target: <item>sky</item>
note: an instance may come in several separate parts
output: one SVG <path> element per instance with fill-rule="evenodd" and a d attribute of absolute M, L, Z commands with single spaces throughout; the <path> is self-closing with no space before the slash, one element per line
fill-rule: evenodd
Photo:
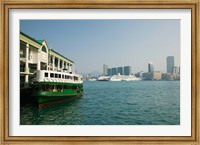
<path fill-rule="evenodd" d="M 37 40 L 46 40 L 49 47 L 75 62 L 75 70 L 80 73 L 85 73 L 98 72 L 103 73 L 103 64 L 107 64 L 109 68 L 123 66 L 132 66 L 132 74 L 141 71 L 147 72 L 149 62 L 153 63 L 155 71 L 160 71 L 164 73 L 166 72 L 166 56 L 174 56 L 175 60 L 175 66 L 180 66 L 180 20 L 169 20 L 165 19 L 161 20 L 135 20 L 128 20 L 20 20 L 20 31 Z"/>

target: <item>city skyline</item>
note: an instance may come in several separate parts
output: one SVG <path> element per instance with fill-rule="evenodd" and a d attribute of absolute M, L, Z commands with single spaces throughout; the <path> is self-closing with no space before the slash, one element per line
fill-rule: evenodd
<path fill-rule="evenodd" d="M 175 66 L 180 66 L 180 20 L 20 20 L 20 30 L 36 40 L 46 40 L 50 48 L 61 53 L 62 54 L 75 62 L 76 71 L 80 73 L 88 73 L 97 71 L 102 73 L 102 64 L 108 64 L 109 67 L 126 65 L 132 67 L 132 72 L 135 73 L 141 71 L 148 71 L 146 64 L 153 62 L 155 69 L 166 73 L 166 56 L 175 56 Z"/>
<path fill-rule="evenodd" d="M 162 70 L 161 73 L 173 73 L 180 72 L 180 66 L 175 66 L 174 63 L 175 65 L 175 61 L 173 60 L 175 60 L 174 56 L 167 56 L 166 59 L 166 72 L 162 72 Z M 108 68 L 109 65 L 105 64 L 103 64 L 103 73 L 101 74 L 105 75 L 105 73 L 104 73 L 106 70 L 107 68 L 107 73 L 109 69 L 111 69 L 116 68 L 117 70 L 117 72 L 119 72 L 118 70 L 119 68 L 130 67 L 130 74 L 138 73 L 140 72 L 132 72 L 132 70 L 131 72 L 132 68 L 131 66 L 127 66 L 121 67 L 123 66 L 118 66 L 110 67 Z M 142 72 L 146 72 L 151 74 L 155 72 L 155 71 L 161 71 L 159 70 L 155 69 L 157 70 L 155 70 L 154 64 L 152 62 L 148 62 L 147 71 L 143 71 L 142 69 Z M 121 72 L 125 71 L 123 70 L 125 69 L 121 70 Z M 124 73 L 119 73 L 122 74 Z"/>

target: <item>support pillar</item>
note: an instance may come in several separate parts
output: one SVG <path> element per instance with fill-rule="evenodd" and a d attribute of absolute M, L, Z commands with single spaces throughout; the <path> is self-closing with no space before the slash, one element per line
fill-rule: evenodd
<path fill-rule="evenodd" d="M 25 83 L 28 83 L 28 78 L 29 68 L 28 63 L 29 65 L 28 61 L 29 53 L 29 44 L 26 44 L 26 54 L 25 67 L 25 73 L 27 73 L 25 76 Z"/>
<path fill-rule="evenodd" d="M 68 71 L 70 71 L 70 64 L 68 62 L 67 67 L 68 65 Z"/>
<path fill-rule="evenodd" d="M 58 70 L 60 70 L 60 59 L 58 57 Z"/>
<path fill-rule="evenodd" d="M 40 70 L 41 68 L 40 56 L 40 52 L 42 51 L 38 50 L 38 54 L 37 65 L 37 70 Z"/>
<path fill-rule="evenodd" d="M 53 69 L 54 71 L 55 63 L 55 56 L 52 57 L 53 61 L 52 64 L 53 62 Z"/>
<path fill-rule="evenodd" d="M 62 61 L 62 71 L 64 68 L 64 61 Z"/>
<path fill-rule="evenodd" d="M 72 72 L 72 64 L 70 64 L 69 71 Z"/>

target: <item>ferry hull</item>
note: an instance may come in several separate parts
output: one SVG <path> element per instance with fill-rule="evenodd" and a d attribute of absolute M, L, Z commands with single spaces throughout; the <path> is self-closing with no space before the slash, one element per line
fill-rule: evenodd
<path fill-rule="evenodd" d="M 49 105 L 63 102 L 68 101 L 81 97 L 83 94 L 84 93 L 79 93 L 77 94 L 69 95 L 57 96 L 59 95 L 53 96 L 46 96 L 40 95 L 36 96 L 36 102 L 39 108 L 41 108 Z"/>
<path fill-rule="evenodd" d="M 40 108 L 48 105 L 62 102 L 74 99 L 82 96 L 83 94 L 83 88 L 82 84 L 75 84 L 57 83 L 40 83 L 36 85 L 35 84 L 35 88 L 37 86 L 62 86 L 62 89 L 58 91 L 58 89 L 56 92 L 52 91 L 46 90 L 33 91 L 33 93 L 32 95 L 36 103 Z M 64 86 L 67 86 L 68 89 L 64 89 Z M 71 86 L 71 89 L 68 88 Z"/>

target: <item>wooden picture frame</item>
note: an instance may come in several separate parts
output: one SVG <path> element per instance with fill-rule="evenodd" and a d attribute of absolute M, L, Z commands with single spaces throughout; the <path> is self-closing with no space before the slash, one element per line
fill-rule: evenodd
<path fill-rule="evenodd" d="M 199 72 L 200 72 L 199 68 L 200 64 L 199 59 L 200 52 L 199 43 L 199 14 L 200 10 L 199 7 L 200 1 L 198 0 L 164 1 L 166 0 L 160 1 L 143 1 L 145 0 L 139 1 L 134 0 L 128 1 L 116 0 L 102 0 L 92 1 L 88 0 L 84 1 L 76 1 L 74 2 L 70 0 L 69 1 L 59 0 L 55 1 L 43 0 L 19 1 L 21 0 L 1 0 L 1 47 L 0 51 L 1 57 L 0 61 L 1 71 L 0 85 L 1 109 L 0 121 L 1 123 L 1 144 L 22 144 L 29 144 L 33 143 L 38 144 L 82 144 L 80 145 L 89 144 L 153 144 L 200 144 L 199 123 L 200 108 L 199 81 Z M 107 136 L 96 137 L 80 136 L 68 137 L 70 136 L 62 137 L 58 137 L 26 136 L 9 136 L 9 89 L 8 91 L 9 83 L 9 9 L 37 9 L 52 9 L 75 8 L 85 8 L 100 9 L 104 8 L 119 9 L 182 9 L 191 9 L 192 17 L 192 79 L 192 96 L 192 109 L 191 127 L 192 129 L 191 136 L 147 136 L 149 137 L 141 136 L 119 136 L 113 136 L 105 137 Z"/>

